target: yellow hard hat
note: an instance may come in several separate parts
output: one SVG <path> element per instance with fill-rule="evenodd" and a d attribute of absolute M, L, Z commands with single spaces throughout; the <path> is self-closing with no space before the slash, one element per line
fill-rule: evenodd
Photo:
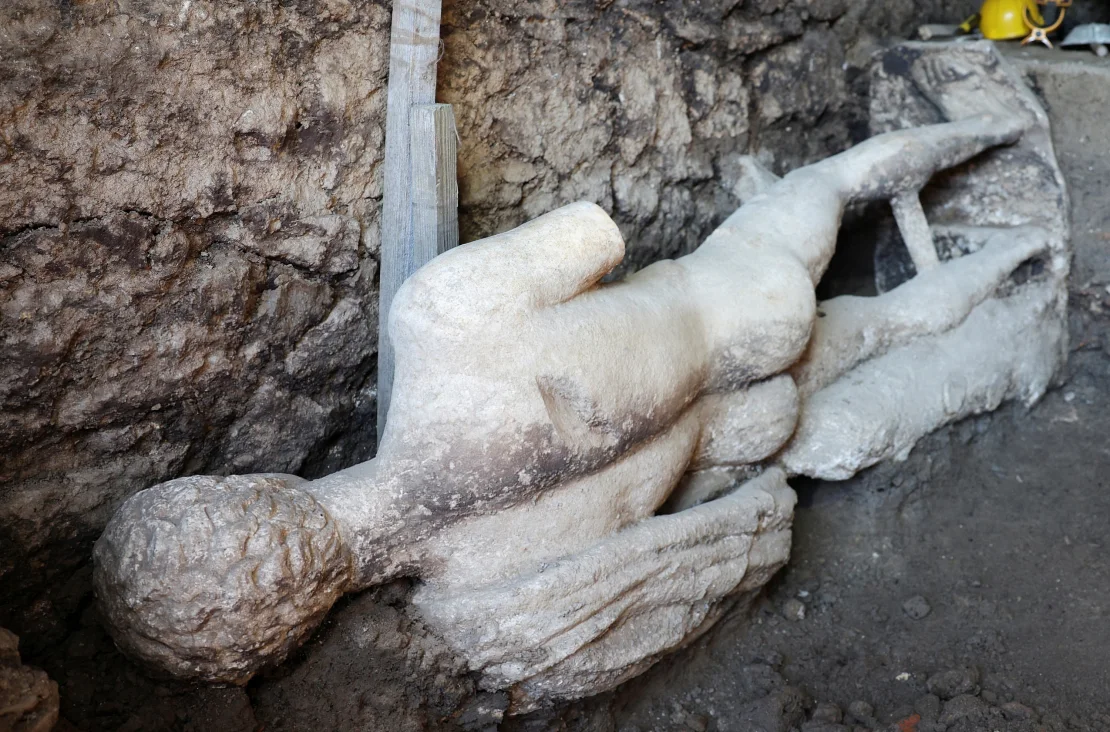
<path fill-rule="evenodd" d="M 1038 9 L 1036 0 L 984 0 L 980 10 L 980 30 L 985 38 L 996 40 L 1005 40 L 1026 37 L 1030 32 L 1023 18 L 1023 13 L 1028 9 L 1030 20 L 1039 26 L 1045 23 Z"/>

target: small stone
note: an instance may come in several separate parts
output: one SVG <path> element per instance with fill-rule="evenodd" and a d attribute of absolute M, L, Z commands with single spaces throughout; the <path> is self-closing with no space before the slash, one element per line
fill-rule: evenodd
<path fill-rule="evenodd" d="M 1046 712 L 1041 715 L 1040 721 L 1043 728 L 1047 728 L 1051 732 L 1063 732 L 1066 728 L 1062 716 L 1054 712 Z"/>
<path fill-rule="evenodd" d="M 951 699 L 960 695 L 977 693 L 979 689 L 980 674 L 977 668 L 973 667 L 954 669 L 934 674 L 927 679 L 926 686 L 929 691 L 942 699 Z"/>
<path fill-rule="evenodd" d="M 1034 710 L 1017 702 L 1009 702 L 1000 706 L 1000 709 L 1005 717 L 1010 720 L 1020 721 L 1029 720 L 1034 717 Z"/>
<path fill-rule="evenodd" d="M 804 620 L 806 613 L 805 605 L 798 599 L 791 598 L 784 603 L 782 609 L 782 614 L 787 620 L 796 621 Z"/>
<path fill-rule="evenodd" d="M 785 660 L 783 654 L 772 649 L 764 649 L 753 655 L 753 661 L 757 663 L 762 663 L 775 669 L 780 668 Z"/>
<path fill-rule="evenodd" d="M 873 725 L 875 721 L 874 716 L 874 707 L 870 704 L 862 700 L 858 700 L 850 703 L 847 710 L 849 718 L 866 725 Z"/>
<path fill-rule="evenodd" d="M 968 719 L 973 722 L 981 720 L 990 711 L 988 705 L 977 697 L 970 694 L 962 694 L 951 699 L 945 705 L 938 721 L 945 725 L 951 725 L 962 719 Z"/>
<path fill-rule="evenodd" d="M 10 631 L 4 628 L 0 628 L 0 666 L 11 666 L 15 667 L 20 665 L 20 656 L 18 650 L 19 641 L 17 636 Z"/>
<path fill-rule="evenodd" d="M 915 713 L 911 713 L 907 715 L 884 715 L 896 720 L 874 730 L 874 732 L 946 732 L 946 730 L 940 730 L 933 727 L 931 723 L 923 721 L 919 714 Z"/>
<path fill-rule="evenodd" d="M 810 719 L 815 722 L 836 723 L 840 723 L 844 717 L 842 711 L 837 705 L 830 703 L 820 703 L 815 708 Z"/>
<path fill-rule="evenodd" d="M 934 694 L 929 694 L 919 697 L 914 703 L 914 710 L 926 720 L 934 720 L 938 718 L 941 712 L 942 706 L 941 698 Z"/>
<path fill-rule="evenodd" d="M 463 729 L 470 730 L 486 729 L 497 724 L 503 719 L 505 711 L 509 704 L 508 695 L 502 691 L 496 693 L 480 694 L 469 702 L 463 710 L 459 718 L 459 722 Z"/>
<path fill-rule="evenodd" d="M 966 643 L 968 647 L 981 651 L 985 651 L 993 654 L 1000 655 L 1004 652 L 1005 646 L 1002 636 L 996 629 L 984 628 L 967 639 Z M 992 617 L 996 612 L 996 606 L 990 602 L 979 603 L 980 614 L 986 618 Z"/>
<path fill-rule="evenodd" d="M 683 720 L 684 728 L 693 732 L 707 732 L 710 720 L 708 716 L 701 714 L 687 714 Z"/>
<path fill-rule="evenodd" d="M 904 601 L 902 606 L 904 613 L 912 619 L 919 620 L 929 615 L 931 611 L 931 607 L 926 598 L 920 595 L 916 595 Z"/>
<path fill-rule="evenodd" d="M 984 689 L 988 689 L 997 694 L 999 698 L 1005 701 L 1013 701 L 1018 686 L 1017 682 L 1010 678 L 996 673 L 988 673 L 982 679 L 981 684 Z"/>

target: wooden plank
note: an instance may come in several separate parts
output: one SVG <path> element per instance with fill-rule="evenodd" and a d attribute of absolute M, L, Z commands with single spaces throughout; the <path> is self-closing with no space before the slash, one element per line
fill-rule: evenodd
<path fill-rule="evenodd" d="M 413 243 L 410 261 L 406 262 L 406 271 L 410 274 L 433 258 L 458 244 L 457 136 L 452 106 L 447 104 L 415 105 L 411 111 L 410 144 L 412 167 Z"/>
<path fill-rule="evenodd" d="M 388 315 L 394 295 L 409 273 L 405 271 L 412 229 L 410 137 L 410 111 L 413 104 L 432 104 L 435 100 L 436 64 L 439 52 L 440 0 L 394 0 L 392 20 L 387 106 L 383 194 L 379 318 L 377 432 L 380 443 L 388 412 L 394 373 L 394 352 L 388 336 Z"/>

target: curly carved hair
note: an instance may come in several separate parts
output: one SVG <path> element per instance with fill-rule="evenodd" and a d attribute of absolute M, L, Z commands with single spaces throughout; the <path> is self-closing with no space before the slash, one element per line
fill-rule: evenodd
<path fill-rule="evenodd" d="M 297 486 L 304 481 L 292 476 L 251 475 L 224 477 L 199 476 L 176 479 L 135 494 L 120 507 L 94 548 L 94 580 L 105 620 L 118 645 L 134 656 L 173 675 L 216 682 L 245 683 L 258 669 L 278 663 L 312 631 L 347 586 L 352 575 L 352 559 L 334 519 L 312 496 Z"/>

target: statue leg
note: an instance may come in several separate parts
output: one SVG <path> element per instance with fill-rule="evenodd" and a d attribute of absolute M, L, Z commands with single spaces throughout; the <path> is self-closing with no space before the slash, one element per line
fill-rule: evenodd
<path fill-rule="evenodd" d="M 890 199 L 907 191 L 918 191 L 935 173 L 959 164 L 992 147 L 1015 142 L 1021 136 L 1025 123 L 1023 119 L 981 115 L 969 119 L 878 135 L 842 153 L 794 171 L 732 214 L 697 251 L 681 261 L 689 261 L 689 266 L 714 271 L 722 267 L 730 271 L 732 262 L 748 255 L 751 249 L 780 248 L 805 265 L 814 286 L 823 274 L 832 255 L 843 209 L 849 203 Z"/>
<path fill-rule="evenodd" d="M 806 354 L 790 369 L 804 399 L 831 383 L 860 363 L 921 336 L 939 334 L 960 324 L 976 306 L 996 291 L 999 286 L 1023 262 L 1047 252 L 1049 243 L 1048 233 L 1034 226 L 994 231 L 980 251 L 944 263 L 919 275 L 890 292 L 877 297 L 842 296 L 820 303 L 824 317 L 817 320 Z"/>
<path fill-rule="evenodd" d="M 1055 311 L 1057 295 L 1052 281 L 1025 284 L 1010 296 L 983 301 L 959 326 L 938 335 L 920 338 L 863 363 L 804 401 L 796 434 L 778 459 L 789 473 L 831 480 L 841 480 L 887 458 L 904 459 L 917 441 L 932 430 L 962 417 L 993 410 L 1004 400 L 1016 398 L 1031 404 L 1044 394 L 1059 366 L 1060 345 L 1066 337 L 1065 325 Z"/>
<path fill-rule="evenodd" d="M 716 619 L 722 598 L 758 588 L 788 560 L 790 527 L 795 497 L 781 470 L 771 469 L 728 496 L 677 514 L 650 518 L 609 537 L 588 550 L 546 564 L 529 573 L 467 591 L 426 585 L 414 598 L 426 622 L 456 648 L 464 649 L 472 669 L 479 672 L 488 688 L 512 688 L 514 713 L 531 709 L 538 700 L 576 697 L 613 687 L 652 664 L 657 655 L 687 643 Z"/>

